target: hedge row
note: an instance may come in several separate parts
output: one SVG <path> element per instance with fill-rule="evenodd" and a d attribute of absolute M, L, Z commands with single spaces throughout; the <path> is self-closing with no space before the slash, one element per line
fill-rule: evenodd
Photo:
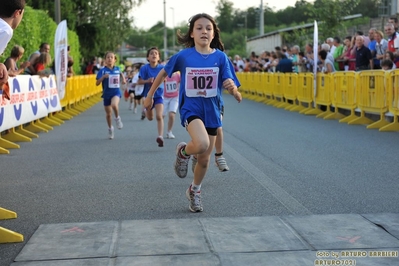
<path fill-rule="evenodd" d="M 0 56 L 0 62 L 4 62 L 6 58 L 10 56 L 11 49 L 15 45 L 21 45 L 25 50 L 24 56 L 22 58 L 19 62 L 23 62 L 27 60 L 31 54 L 39 49 L 40 44 L 45 42 L 50 44 L 52 60 L 54 57 L 54 42 L 57 25 L 51 17 L 43 10 L 36 10 L 26 5 L 24 13 L 24 16 L 18 28 L 14 30 L 13 38 L 12 38 L 2 56 Z M 74 60 L 74 64 L 73 66 L 75 73 L 80 73 L 80 62 L 81 56 L 79 50 L 80 46 L 78 37 L 76 33 L 68 29 L 68 45 L 70 45 L 70 54 Z"/>

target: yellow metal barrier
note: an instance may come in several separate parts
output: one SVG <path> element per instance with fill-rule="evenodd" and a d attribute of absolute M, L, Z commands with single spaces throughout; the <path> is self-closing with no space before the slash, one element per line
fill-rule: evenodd
<path fill-rule="evenodd" d="M 263 83 L 265 74 L 262 72 L 256 72 L 254 76 L 255 91 L 256 95 L 255 99 L 254 100 L 258 102 L 263 102 L 265 99 L 265 94 L 264 92 L 265 88 L 265 84 Z"/>
<path fill-rule="evenodd" d="M 398 120 L 399 112 L 399 70 L 397 69 L 398 70 L 390 71 L 387 75 L 387 81 L 386 86 L 387 96 L 387 100 L 389 112 L 393 115 L 393 122 L 384 126 L 383 126 L 378 130 L 383 132 L 390 131 L 399 131 L 399 124 Z"/>
<path fill-rule="evenodd" d="M 288 106 L 285 107 L 286 110 L 294 111 L 298 111 L 299 103 L 297 102 L 297 98 L 298 92 L 297 94 L 298 82 L 298 75 L 295 73 L 286 73 L 285 76 L 286 81 L 285 81 L 283 89 L 284 92 L 284 96 L 287 102 Z"/>
<path fill-rule="evenodd" d="M 238 79 L 239 79 L 241 86 L 239 89 L 240 89 L 240 93 L 242 94 L 242 97 L 247 98 L 249 94 L 249 73 L 247 72 L 238 72 L 240 73 L 236 73 Z"/>
<path fill-rule="evenodd" d="M 272 105 L 278 108 L 284 108 L 288 106 L 288 105 L 285 100 L 284 95 L 285 78 L 285 74 L 283 73 L 275 73 L 274 86 L 273 94 L 274 98 L 276 101 L 277 102 Z"/>
<path fill-rule="evenodd" d="M 298 75 L 298 79 L 297 98 L 299 102 L 299 106 L 295 108 L 295 111 L 298 111 L 303 114 L 313 109 L 312 105 L 313 101 L 314 88 L 313 83 L 314 85 L 314 77 L 313 73 L 299 73 Z M 305 108 L 303 105 L 304 103 L 306 106 Z"/>
<path fill-rule="evenodd" d="M 335 82 L 335 88 L 333 97 L 333 101 L 336 108 L 340 108 L 351 111 L 350 115 L 346 117 L 339 120 L 340 123 L 346 123 L 356 118 L 355 111 L 356 107 L 357 107 L 355 98 L 356 94 L 356 84 L 358 73 L 351 71 L 340 71 L 333 74 Z"/>
<path fill-rule="evenodd" d="M 8 243 L 23 242 L 24 238 L 21 234 L 14 232 L 2 227 L 0 227 L 0 243 Z M 1 208 L 0 209 L 0 220 L 11 219 L 17 218 L 17 214 L 14 212 Z"/>
<path fill-rule="evenodd" d="M 348 124 L 371 124 L 366 128 L 380 128 L 389 123 L 385 119 L 384 115 L 388 110 L 386 101 L 385 78 L 385 72 L 382 70 L 378 70 L 376 71 L 362 71 L 359 75 L 359 82 L 357 88 L 357 105 L 361 112 L 360 117 L 350 121 Z M 373 123 L 373 121 L 365 116 L 366 111 L 368 113 L 380 114 L 380 120 Z"/>
<path fill-rule="evenodd" d="M 274 79 L 275 77 L 273 73 L 269 72 L 270 73 L 265 73 L 263 76 L 262 84 L 264 84 L 264 92 L 265 98 L 263 102 L 267 104 L 274 104 L 275 102 L 273 98 L 273 89 L 275 85 L 274 84 Z"/>
<path fill-rule="evenodd" d="M 314 98 L 315 106 L 315 108 L 304 113 L 307 115 L 317 115 L 317 117 L 319 117 L 323 118 L 326 116 L 331 114 L 330 108 L 331 102 L 331 92 L 333 85 L 333 80 L 331 74 L 318 73 L 316 79 L 316 94 Z M 326 111 L 322 111 L 319 106 L 326 106 Z"/>

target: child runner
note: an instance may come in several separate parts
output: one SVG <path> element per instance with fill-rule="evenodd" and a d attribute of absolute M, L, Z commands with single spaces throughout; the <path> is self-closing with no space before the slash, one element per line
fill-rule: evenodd
<path fill-rule="evenodd" d="M 199 212 L 203 211 L 201 199 L 201 185 L 209 165 L 210 155 L 214 147 L 218 127 L 222 126 L 220 115 L 220 97 L 222 88 L 226 88 L 233 97 L 240 103 L 242 98 L 236 87 L 240 85 L 235 75 L 233 66 L 223 50 L 224 46 L 220 38 L 220 31 L 214 19 L 207 14 L 202 13 L 196 15 L 189 20 L 189 31 L 185 34 L 178 33 L 178 42 L 187 48 L 173 56 L 156 78 L 145 100 L 145 107 L 150 107 L 152 103 L 152 97 L 156 89 L 163 81 L 166 76 L 170 76 L 177 71 L 181 71 L 181 82 L 179 94 L 179 108 L 182 125 L 186 127 L 191 139 L 188 143 L 180 142 L 177 146 L 176 151 L 175 172 L 180 178 L 184 178 L 187 174 L 188 163 L 191 155 L 196 154 L 198 162 L 194 172 L 193 182 L 187 190 L 186 195 L 189 200 L 189 208 L 191 212 Z"/>
<path fill-rule="evenodd" d="M 139 73 L 139 79 L 138 84 L 140 85 L 144 84 L 144 89 L 143 96 L 147 97 L 148 92 L 155 78 L 165 65 L 159 64 L 160 60 L 160 53 L 158 47 L 151 47 L 147 52 L 147 59 L 149 63 L 141 67 Z M 163 97 L 164 85 L 162 81 L 151 95 L 153 98 L 153 105 L 146 108 L 146 116 L 149 121 L 153 120 L 153 113 L 152 109 L 155 109 L 157 123 L 158 133 L 158 137 L 155 139 L 159 147 L 163 147 L 164 142 L 163 137 L 163 129 L 164 125 L 163 118 Z"/>
<path fill-rule="evenodd" d="M 179 103 L 178 99 L 179 95 L 178 89 L 180 85 L 180 72 L 176 72 L 172 74 L 172 77 L 168 77 L 165 79 L 164 102 L 164 108 L 163 117 L 165 117 L 168 113 L 168 124 L 167 126 L 168 130 L 166 136 L 166 138 L 170 139 L 174 139 L 175 137 L 172 132 L 173 125 L 175 120 L 175 116 L 178 108 L 178 103 Z"/>
<path fill-rule="evenodd" d="M 122 72 L 121 72 L 119 67 L 115 66 L 116 58 L 115 54 L 112 52 L 106 52 L 105 57 L 105 63 L 104 67 L 99 70 L 96 77 L 96 86 L 98 86 L 101 82 L 103 90 L 102 96 L 104 107 L 106 114 L 106 120 L 108 125 L 108 129 L 109 139 L 114 139 L 114 128 L 112 125 L 112 111 L 114 112 L 116 124 L 118 129 L 122 129 L 123 125 L 119 112 L 118 107 L 121 96 L 120 85 L 120 80 L 122 80 L 122 84 L 126 84 L 126 81 Z"/>
<path fill-rule="evenodd" d="M 129 110 L 133 110 L 134 101 L 135 91 L 135 85 L 133 82 L 134 72 L 131 66 L 126 69 L 126 76 L 127 82 L 126 89 L 128 97 L 129 103 Z"/>
<path fill-rule="evenodd" d="M 139 64 L 134 67 L 134 73 L 135 73 L 132 81 L 134 88 L 135 86 L 134 103 L 134 113 L 137 113 L 137 107 L 138 105 L 142 105 L 141 117 L 141 120 L 144 120 L 145 116 L 144 104 L 143 106 L 142 104 L 143 100 L 143 95 L 144 85 L 138 85 L 137 83 L 139 79 L 139 71 L 142 65 L 143 64 Z"/>

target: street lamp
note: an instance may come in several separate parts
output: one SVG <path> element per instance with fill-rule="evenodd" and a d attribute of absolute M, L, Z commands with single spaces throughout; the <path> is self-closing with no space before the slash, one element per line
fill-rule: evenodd
<path fill-rule="evenodd" d="M 172 24 L 173 28 L 172 32 L 173 40 L 173 50 L 175 53 L 175 34 L 174 29 L 175 31 L 174 15 L 174 8 L 172 7 L 169 8 L 172 10 Z"/>

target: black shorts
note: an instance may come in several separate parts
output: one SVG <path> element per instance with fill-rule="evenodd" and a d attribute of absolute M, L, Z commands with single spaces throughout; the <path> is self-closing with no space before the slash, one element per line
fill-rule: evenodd
<path fill-rule="evenodd" d="M 140 100 L 144 97 L 141 95 L 135 95 L 134 98 L 136 100 Z"/>
<path fill-rule="evenodd" d="M 206 132 L 207 130 L 208 135 L 213 136 L 217 136 L 217 128 L 210 128 L 206 127 Z M 187 129 L 188 124 L 192 121 L 196 119 L 200 119 L 202 121 L 200 117 L 196 116 L 190 116 L 186 121 L 185 125 Z"/>

